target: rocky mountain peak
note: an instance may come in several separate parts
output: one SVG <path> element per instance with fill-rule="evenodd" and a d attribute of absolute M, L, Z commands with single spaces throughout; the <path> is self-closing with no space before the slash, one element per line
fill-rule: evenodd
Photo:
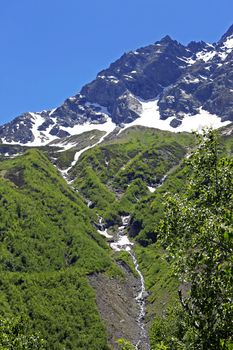
<path fill-rule="evenodd" d="M 221 38 L 218 43 L 221 44 L 225 42 L 228 38 L 233 37 L 233 23 L 226 32 Z"/>
<path fill-rule="evenodd" d="M 177 42 L 176 41 L 172 39 L 169 35 L 167 35 L 161 39 L 158 43 L 162 43 L 167 44 L 168 42 L 168 44 L 173 42 Z"/>
<path fill-rule="evenodd" d="M 197 41 L 191 41 L 187 46 L 187 47 L 191 52 L 195 54 L 202 51 L 206 46 L 206 43 L 203 41 L 195 42 Z"/>
<path fill-rule="evenodd" d="M 95 128 L 107 130 L 106 125 L 116 126 L 129 124 L 136 121 L 147 120 L 145 125 L 176 131 L 189 131 L 206 123 L 215 127 L 219 127 L 225 123 L 233 120 L 233 26 L 231 26 L 218 43 L 212 45 L 202 41 L 198 42 L 192 41 L 186 46 L 181 44 L 167 35 L 155 43 L 124 54 L 107 68 L 98 73 L 95 79 L 83 87 L 79 93 L 66 99 L 64 103 L 53 111 L 45 111 L 37 113 L 25 113 L 9 123 L 0 127 L 0 138 L 3 143 L 20 143 L 30 145 L 46 144 L 56 139 L 80 133 Z"/>

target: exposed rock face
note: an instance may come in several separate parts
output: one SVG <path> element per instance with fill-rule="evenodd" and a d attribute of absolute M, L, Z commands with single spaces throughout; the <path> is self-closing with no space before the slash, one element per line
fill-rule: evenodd
<path fill-rule="evenodd" d="M 164 120 L 170 117 L 174 117 L 170 123 L 174 129 L 182 124 L 182 120 L 185 115 L 197 115 L 201 108 L 220 117 L 223 121 L 228 120 L 233 121 L 233 25 L 222 37 L 218 43 L 211 45 L 204 42 L 192 42 L 185 46 L 167 36 L 153 44 L 125 54 L 106 69 L 100 72 L 94 80 L 82 88 L 80 93 L 67 99 L 61 106 L 52 111 L 45 111 L 37 113 L 25 113 L 7 124 L 0 127 L 0 137 L 3 142 L 9 142 L 25 144 L 35 142 L 39 139 L 41 143 L 48 143 L 51 139 L 64 137 L 72 134 L 72 128 L 87 123 L 104 124 L 109 116 L 116 125 L 127 124 L 138 118 L 143 110 L 140 101 L 144 100 L 158 99 L 160 118 Z"/>
<path fill-rule="evenodd" d="M 102 274 L 96 274 L 89 277 L 90 283 L 95 290 L 96 294 L 96 302 L 102 318 L 105 322 L 108 333 L 109 341 L 111 345 L 111 349 L 118 350 L 119 348 L 116 343 L 117 339 L 122 338 L 129 340 L 134 344 L 136 344 L 140 338 L 140 334 L 141 330 L 137 322 L 138 312 L 139 312 L 138 305 L 135 299 L 140 288 L 140 283 L 139 279 L 135 278 L 126 265 L 122 264 L 122 269 L 125 275 L 125 280 L 121 279 L 111 278 Z M 140 349 L 144 350 L 144 346 L 142 343 Z"/>
<path fill-rule="evenodd" d="M 232 111 L 233 91 L 232 89 L 233 85 L 233 54 L 232 50 L 233 46 L 233 34 L 232 38 L 228 38 L 225 43 L 219 42 L 219 44 L 202 46 L 202 51 L 195 53 L 190 64 L 186 69 L 184 74 L 172 85 L 161 94 L 159 102 L 160 112 L 163 119 L 176 114 L 180 115 L 188 113 L 193 115 L 198 113 L 198 109 L 201 107 L 211 113 L 222 117 L 222 120 L 229 120 L 233 121 Z M 191 47 L 195 47 L 195 43 L 192 43 Z"/>
<path fill-rule="evenodd" d="M 95 121 L 101 123 L 105 122 L 105 117 L 100 106 L 95 105 L 97 104 L 92 104 L 88 102 L 85 96 L 79 94 L 66 100 L 63 105 L 59 107 L 52 113 L 52 117 L 58 119 L 60 126 L 67 127 L 72 127 L 77 124 L 82 124 L 88 121 Z"/>
<path fill-rule="evenodd" d="M 116 101 L 115 100 L 114 108 L 112 112 L 112 119 L 116 124 L 125 123 L 129 123 L 138 118 L 142 111 L 142 107 L 137 98 L 136 98 L 131 94 L 127 91 L 126 93 L 118 97 Z"/>
<path fill-rule="evenodd" d="M 164 88 L 177 80 L 183 72 L 184 64 L 180 65 L 179 56 L 190 57 L 191 53 L 182 45 L 173 40 L 167 36 L 160 41 L 154 44 L 123 55 L 120 59 L 115 62 L 107 69 L 100 72 L 97 76 L 96 80 L 87 85 L 81 90 L 81 94 L 85 95 L 89 101 L 96 102 L 107 107 L 110 112 L 114 109 L 114 105 L 117 98 L 128 90 L 133 94 L 145 100 L 155 98 Z"/>
<path fill-rule="evenodd" d="M 10 122 L 0 127 L 0 137 L 3 137 L 5 142 L 10 142 L 13 140 L 15 143 L 20 142 L 24 144 L 28 142 L 33 139 L 33 134 L 31 130 L 33 125 L 31 115 L 28 113 L 24 113 L 24 114 Z"/>

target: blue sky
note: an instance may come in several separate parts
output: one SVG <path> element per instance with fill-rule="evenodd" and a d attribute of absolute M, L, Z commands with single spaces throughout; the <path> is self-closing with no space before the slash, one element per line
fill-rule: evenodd
<path fill-rule="evenodd" d="M 95 78 L 96 74 L 125 52 L 150 44 L 160 39 L 167 34 L 182 43 L 186 43 L 192 40 L 204 40 L 210 42 L 217 41 L 233 22 L 233 0 L 98 0 L 2 0 L 0 15 L 0 42 L 1 46 L 0 63 L 0 124 L 10 120 L 25 111 L 35 111 L 54 108 L 63 102 L 65 98 L 77 93 L 84 84 Z"/>

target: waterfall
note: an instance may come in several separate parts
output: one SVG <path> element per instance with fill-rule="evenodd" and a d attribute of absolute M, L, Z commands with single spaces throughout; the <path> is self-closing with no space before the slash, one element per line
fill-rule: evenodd
<path fill-rule="evenodd" d="M 144 278 L 138 264 L 137 259 L 132 249 L 134 243 L 130 241 L 125 231 L 128 225 L 130 220 L 130 216 L 122 216 L 122 226 L 119 226 L 115 237 L 109 235 L 103 223 L 103 219 L 99 216 L 99 225 L 100 229 L 98 232 L 108 238 L 108 237 L 114 239 L 114 242 L 110 243 L 111 248 L 116 251 L 126 251 L 130 254 L 135 269 L 139 276 L 140 280 L 140 289 L 135 299 L 139 307 L 139 313 L 137 318 L 137 322 L 141 331 L 140 330 L 139 340 L 135 346 L 135 350 L 150 350 L 149 340 L 148 339 L 144 321 L 145 315 L 145 287 Z"/>
<path fill-rule="evenodd" d="M 137 320 L 137 322 L 139 325 L 141 329 L 140 339 L 139 340 L 135 347 L 136 350 L 140 350 L 140 346 L 142 342 L 146 343 L 146 348 L 143 349 L 147 350 L 150 350 L 150 345 L 149 347 L 147 333 L 145 327 L 144 321 L 145 315 L 145 287 L 144 278 L 139 268 L 139 266 L 136 257 L 132 251 L 130 249 L 129 254 L 131 255 L 134 266 L 140 278 L 141 286 L 140 292 L 136 298 L 136 300 L 139 306 L 140 310 Z"/>

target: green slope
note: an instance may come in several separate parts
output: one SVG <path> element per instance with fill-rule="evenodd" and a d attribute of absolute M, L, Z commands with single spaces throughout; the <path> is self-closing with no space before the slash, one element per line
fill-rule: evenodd
<path fill-rule="evenodd" d="M 43 154 L 37 150 L 30 150 L 23 155 L 11 160 L 0 162 L 0 223 L 1 251 L 0 258 L 1 290 L 1 312 L 4 316 L 8 316 L 21 314 L 29 317 L 30 328 L 41 332 L 48 342 L 48 349 L 105 349 L 107 345 L 106 333 L 95 304 L 95 296 L 87 281 L 87 274 L 100 271 L 116 270 L 110 257 L 109 250 L 102 237 L 94 230 L 92 223 L 94 216 L 83 202 L 79 194 L 72 190 L 61 177 L 55 168 Z"/>
<path fill-rule="evenodd" d="M 85 198 L 92 201 L 95 209 L 101 213 L 109 223 L 113 223 L 112 217 L 117 217 L 118 214 L 127 214 L 132 213 L 135 206 L 145 195 L 150 195 L 147 186 L 157 186 L 165 174 L 178 165 L 193 144 L 193 135 L 184 133 L 180 134 L 176 134 L 164 131 L 139 127 L 134 127 L 124 131 L 114 139 L 105 142 L 98 146 L 87 151 L 81 156 L 79 161 L 76 165 L 70 172 L 70 176 L 75 179 L 73 184 Z"/>
<path fill-rule="evenodd" d="M 107 349 L 107 335 L 95 304 L 95 296 L 87 281 L 87 275 L 97 272 L 120 273 L 111 258 L 113 254 L 103 239 L 94 229 L 98 214 L 103 216 L 108 226 L 120 225 L 120 215 L 131 215 L 129 234 L 136 243 L 135 249 L 140 267 L 144 275 L 148 297 L 148 321 L 155 316 L 160 317 L 169 304 L 173 304 L 176 297 L 177 283 L 171 275 L 170 263 L 164 259 L 164 252 L 156 243 L 158 231 L 157 226 L 163 215 L 163 197 L 166 192 L 176 193 L 184 190 L 187 176 L 190 170 L 184 160 L 185 156 L 194 148 L 194 136 L 186 133 L 173 133 L 140 127 L 134 127 L 82 154 L 79 161 L 69 174 L 73 181 L 71 189 L 45 155 L 54 156 L 54 149 L 43 148 L 39 151 L 35 149 L 30 150 L 23 155 L 14 159 L 2 161 L 0 165 L 0 230 L 1 248 L 0 261 L 1 285 L 0 310 L 4 316 L 22 314 L 29 317 L 29 325 L 32 331 L 40 331 L 48 341 L 48 349 Z M 74 150 L 57 153 L 59 167 L 64 168 L 68 166 L 74 155 Z M 221 137 L 220 143 L 222 152 L 232 155 L 232 136 L 226 135 Z M 155 193 L 150 193 L 148 186 L 157 187 Z M 163 184 L 157 188 L 165 174 L 167 177 Z M 90 210 L 86 205 L 87 201 L 93 202 Z M 121 254 L 124 261 L 130 265 L 126 258 Z M 85 138 L 80 138 L 81 142 L 85 142 Z"/>
<path fill-rule="evenodd" d="M 75 184 L 82 194 L 95 202 L 97 211 L 101 211 L 102 214 L 111 225 L 117 222 L 116 218 L 117 214 L 131 214 L 131 223 L 129 233 L 140 245 L 136 246 L 136 251 L 140 267 L 143 272 L 148 293 L 148 320 L 155 316 L 160 317 L 168 306 L 176 302 L 178 297 L 177 292 L 179 285 L 177 281 L 172 277 L 169 262 L 164 259 L 164 252 L 156 243 L 158 231 L 157 226 L 163 215 L 163 206 L 164 196 L 166 192 L 176 193 L 184 191 L 186 187 L 186 180 L 190 170 L 184 159 L 186 154 L 194 148 L 194 136 L 185 134 L 172 134 L 165 132 L 140 128 L 134 128 L 121 134 L 119 138 L 107 142 L 85 153 L 73 170 L 72 175 L 77 177 Z M 99 206 L 99 202 L 92 196 L 92 189 L 85 193 L 86 179 L 82 171 L 88 166 L 91 170 L 96 184 L 98 181 L 98 189 L 95 193 L 101 198 L 106 197 L 105 193 L 111 195 L 111 200 L 106 200 L 103 206 Z M 220 146 L 222 153 L 232 155 L 232 137 L 228 135 L 223 135 L 220 139 Z M 163 184 L 152 194 L 147 191 L 147 185 L 156 186 L 164 175 L 168 175 Z M 100 190 L 103 185 L 103 192 Z M 112 199 L 115 194 L 115 200 Z"/>

